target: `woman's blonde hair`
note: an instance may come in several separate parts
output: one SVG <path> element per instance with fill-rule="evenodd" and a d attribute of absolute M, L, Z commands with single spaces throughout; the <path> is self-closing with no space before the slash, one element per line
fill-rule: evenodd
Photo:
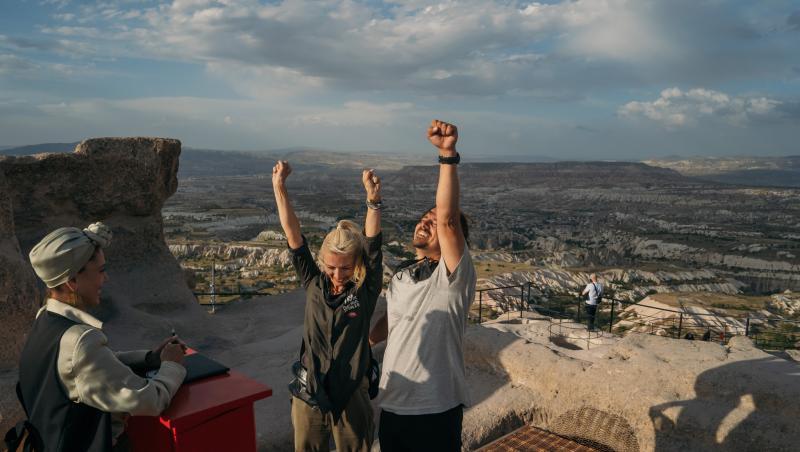
<path fill-rule="evenodd" d="M 342 220 L 337 223 L 336 228 L 327 234 L 321 246 L 318 256 L 318 264 L 324 273 L 325 265 L 323 256 L 327 253 L 333 253 L 350 256 L 354 256 L 354 271 L 351 281 L 359 288 L 364 281 L 366 274 L 366 269 L 364 259 L 367 247 L 366 240 L 359 226 L 354 222 L 347 220 Z"/>

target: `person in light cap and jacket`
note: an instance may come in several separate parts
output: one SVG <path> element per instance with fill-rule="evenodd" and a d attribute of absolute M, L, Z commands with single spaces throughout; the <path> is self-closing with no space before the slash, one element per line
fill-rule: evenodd
<path fill-rule="evenodd" d="M 158 415 L 167 407 L 183 381 L 186 371 L 183 365 L 184 344 L 172 336 L 150 351 L 113 352 L 108 346 L 108 340 L 102 330 L 102 323 L 87 312 L 100 304 L 101 288 L 106 280 L 104 248 L 110 244 L 111 230 L 102 223 L 95 223 L 83 230 L 72 227 L 60 228 L 48 234 L 30 251 L 29 258 L 36 274 L 48 286 L 48 296 L 45 304 L 38 312 L 21 355 L 17 393 L 30 422 L 38 432 L 47 451 L 112 451 L 124 429 L 124 420 L 127 415 Z M 138 376 L 130 367 L 159 369 L 151 380 Z"/>

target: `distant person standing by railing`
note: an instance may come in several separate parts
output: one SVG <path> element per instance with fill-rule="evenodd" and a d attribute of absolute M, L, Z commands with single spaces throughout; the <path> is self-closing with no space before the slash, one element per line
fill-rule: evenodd
<path fill-rule="evenodd" d="M 602 299 L 603 289 L 603 285 L 597 281 L 597 275 L 593 272 L 590 276 L 590 281 L 586 286 L 580 295 L 588 295 L 585 305 L 588 321 L 588 331 L 595 331 L 595 320 L 597 308 Z"/>

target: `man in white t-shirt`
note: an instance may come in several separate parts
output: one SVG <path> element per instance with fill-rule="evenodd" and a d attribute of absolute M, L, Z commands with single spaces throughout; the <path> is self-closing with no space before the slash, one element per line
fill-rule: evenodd
<path fill-rule="evenodd" d="M 588 295 L 586 302 L 586 309 L 588 320 L 588 331 L 594 331 L 596 311 L 603 292 L 603 287 L 601 283 L 597 282 L 597 276 L 593 272 L 590 276 L 591 281 L 587 285 L 581 295 Z"/>
<path fill-rule="evenodd" d="M 413 243 L 418 258 L 400 265 L 387 288 L 387 315 L 380 319 L 370 334 L 370 343 L 375 344 L 387 339 L 380 383 L 382 408 L 379 426 L 379 438 L 382 452 L 407 451 L 460 451 L 463 407 L 469 404 L 464 365 L 463 344 L 468 311 L 475 294 L 476 272 L 467 247 L 468 226 L 459 206 L 459 184 L 456 167 L 461 158 L 456 151 L 457 130 L 454 125 L 434 120 L 428 130 L 428 138 L 439 151 L 440 170 L 435 207 L 424 214 L 414 229 Z"/>

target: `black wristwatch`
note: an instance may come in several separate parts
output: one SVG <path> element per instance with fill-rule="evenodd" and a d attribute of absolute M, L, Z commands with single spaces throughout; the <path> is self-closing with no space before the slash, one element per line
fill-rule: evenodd
<path fill-rule="evenodd" d="M 456 156 L 450 156 L 450 157 L 439 155 L 438 160 L 440 164 L 450 164 L 454 165 L 460 163 L 460 155 L 457 151 L 455 155 Z"/>

